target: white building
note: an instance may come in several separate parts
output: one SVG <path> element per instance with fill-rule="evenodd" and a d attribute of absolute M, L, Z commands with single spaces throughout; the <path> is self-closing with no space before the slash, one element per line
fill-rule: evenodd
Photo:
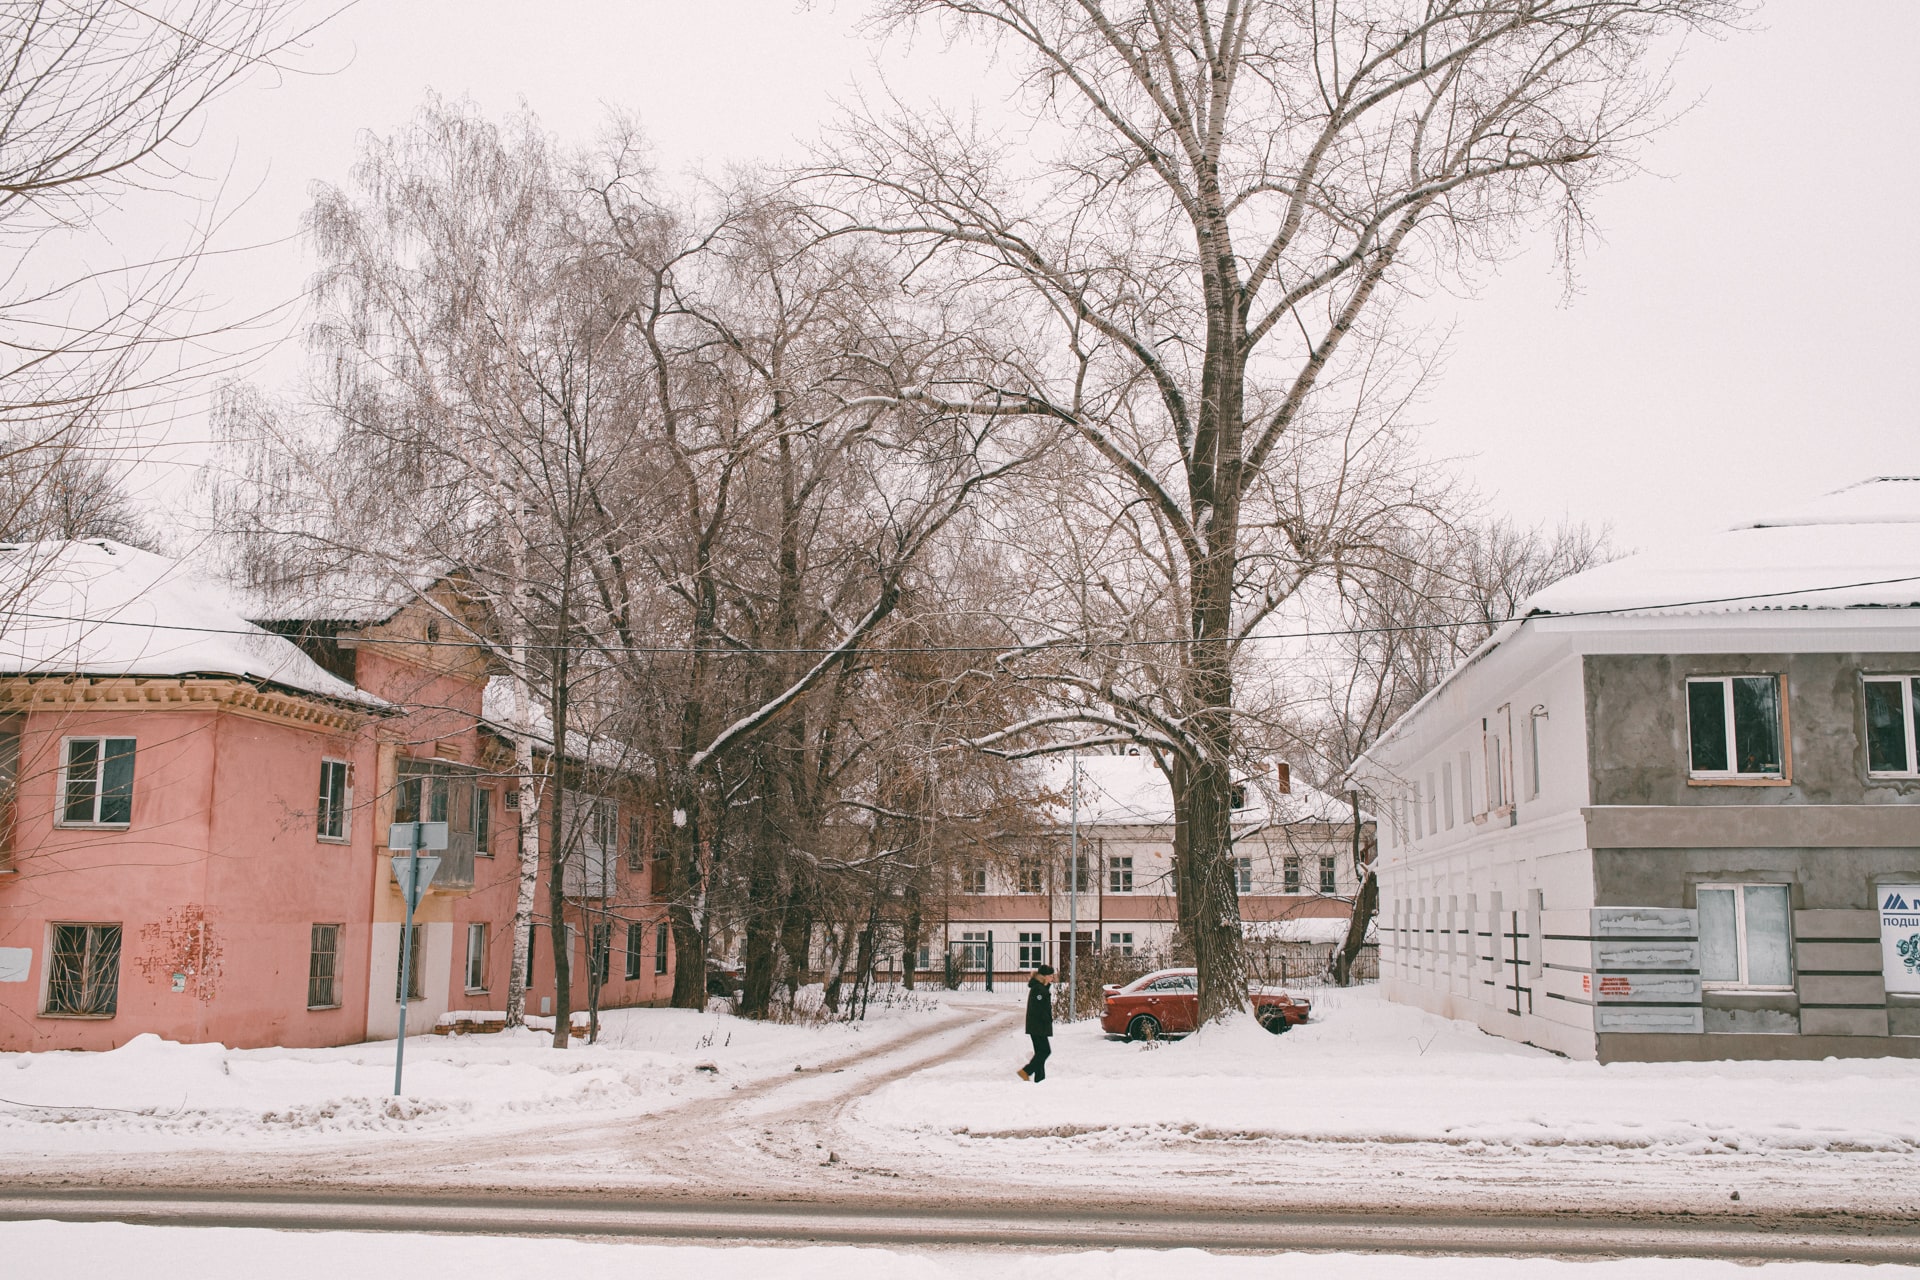
<path fill-rule="evenodd" d="M 1920 1054 L 1920 968 L 1897 950 L 1909 933 L 1920 958 L 1920 917 L 1880 913 L 1920 886 L 1920 745 L 1914 737 L 1920 694 L 1920 478 L 1871 480 L 1752 524 L 1601 566 L 1546 589 L 1383 737 L 1352 771 L 1381 821 L 1381 974 L 1388 996 L 1573 1056 L 1605 1060 Z"/>

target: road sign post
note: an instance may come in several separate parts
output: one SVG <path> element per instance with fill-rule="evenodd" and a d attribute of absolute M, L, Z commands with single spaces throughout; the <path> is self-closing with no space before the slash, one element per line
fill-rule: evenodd
<path fill-rule="evenodd" d="M 415 908 L 440 867 L 442 858 L 431 854 L 422 858 L 422 849 L 444 850 L 447 846 L 447 824 L 443 822 L 391 823 L 388 844 L 389 849 L 406 848 L 406 856 L 394 855 L 390 861 L 406 907 L 400 941 L 399 1015 L 393 1096 L 401 1095 L 408 1005 L 411 983 L 413 924 Z"/>

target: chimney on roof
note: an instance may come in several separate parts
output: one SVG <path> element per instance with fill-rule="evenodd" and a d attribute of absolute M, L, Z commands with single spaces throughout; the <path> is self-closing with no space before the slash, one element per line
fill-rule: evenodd
<path fill-rule="evenodd" d="M 1290 772 L 1290 766 L 1287 761 L 1276 762 L 1277 786 L 1278 792 L 1282 794 L 1290 794 L 1291 789 Z"/>

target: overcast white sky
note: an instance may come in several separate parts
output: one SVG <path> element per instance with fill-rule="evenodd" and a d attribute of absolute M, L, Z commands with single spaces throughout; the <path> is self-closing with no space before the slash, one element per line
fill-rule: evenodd
<path fill-rule="evenodd" d="M 1647 155 L 1653 172 L 1611 189 L 1596 207 L 1606 237 L 1579 264 L 1580 292 L 1568 302 L 1545 240 L 1472 297 L 1442 300 L 1435 319 L 1453 325 L 1448 357 L 1421 412 L 1428 451 L 1458 460 L 1497 508 L 1525 520 L 1611 522 L 1628 548 L 1732 521 L 1873 474 L 1920 474 L 1920 442 L 1911 390 L 1919 332 L 1920 252 L 1911 224 L 1920 199 L 1920 83 L 1910 59 L 1920 42 L 1920 5 L 1901 0 L 1773 0 L 1749 33 L 1689 47 L 1677 69 L 1678 101 L 1700 101 Z M 497 115 L 524 101 L 559 135 L 586 139 L 615 105 L 637 114 L 670 169 L 791 155 L 879 61 L 896 87 L 962 102 L 989 92 L 993 82 L 970 53 L 877 46 L 853 30 L 865 0 L 648 0 L 532 4 L 482 0 L 362 0 L 322 30 L 304 64 L 333 73 L 257 82 L 225 98 L 203 134 L 196 169 L 229 173 L 228 191 L 253 193 L 225 233 L 230 243 L 281 242 L 216 263 L 202 279 L 211 300 L 251 311 L 297 296 L 312 265 L 294 236 L 311 181 L 343 181 L 361 130 L 386 131 L 406 120 L 428 90 L 472 98 Z M 295 364 L 290 350 L 261 366 L 262 381 L 286 381 Z"/>

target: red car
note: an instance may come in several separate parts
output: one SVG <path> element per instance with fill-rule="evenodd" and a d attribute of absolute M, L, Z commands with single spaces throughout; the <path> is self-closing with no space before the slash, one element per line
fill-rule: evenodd
<path fill-rule="evenodd" d="M 1190 968 L 1158 970 L 1123 986 L 1104 986 L 1105 1011 L 1100 1024 L 1106 1032 L 1133 1040 L 1183 1034 L 1196 1030 L 1198 1019 L 1197 971 Z M 1275 991 L 1261 991 L 1251 994 L 1252 1009 L 1262 1026 L 1277 1035 L 1310 1018 L 1310 1002 Z"/>

